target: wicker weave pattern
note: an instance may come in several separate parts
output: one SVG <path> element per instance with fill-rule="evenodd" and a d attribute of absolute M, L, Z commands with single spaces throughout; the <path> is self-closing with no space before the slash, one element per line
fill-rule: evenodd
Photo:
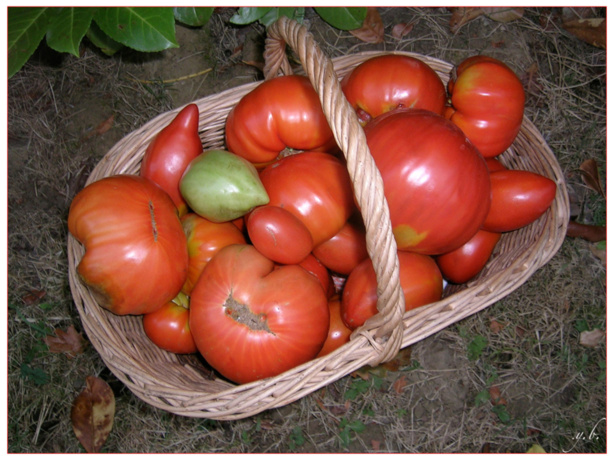
<path fill-rule="evenodd" d="M 504 235 L 497 246 L 494 257 L 475 280 L 461 287 L 448 288 L 442 301 L 405 313 L 398 278 L 398 262 L 380 176 L 368 151 L 362 131 L 339 87 L 338 80 L 361 62 L 380 53 L 361 53 L 332 60 L 327 59 L 304 27 L 283 18 L 270 28 L 267 44 L 265 73 L 270 77 L 293 72 L 284 54 L 285 42 L 299 55 L 305 71 L 320 96 L 325 114 L 346 157 L 349 171 L 367 228 L 368 247 L 377 273 L 380 296 L 378 307 L 380 313 L 354 335 L 352 341 L 325 357 L 311 361 L 273 378 L 238 386 L 219 378 L 203 367 L 195 357 L 183 357 L 168 353 L 154 346 L 145 335 L 140 317 L 114 315 L 99 306 L 89 291 L 79 280 L 76 269 L 85 249 L 70 235 L 68 239 L 69 279 L 74 300 L 88 337 L 112 372 L 142 400 L 154 406 L 180 415 L 223 420 L 239 419 L 290 403 L 368 364 L 375 364 L 392 358 L 397 351 L 487 307 L 519 287 L 539 268 L 552 258 L 563 242 L 569 215 L 569 204 L 563 175 L 553 154 L 533 124 L 526 117 L 515 143 L 499 158 L 510 168 L 530 170 L 551 178 L 558 184 L 557 195 L 551 207 L 538 221 L 518 231 Z M 118 173 L 138 173 L 142 156 L 153 137 L 177 115 L 179 108 L 160 115 L 118 142 L 92 171 L 87 183 Z M 224 127 L 226 116 L 239 99 L 259 84 L 254 82 L 195 101 L 200 111 L 199 127 L 204 149 L 224 148 Z M 453 65 L 436 59 L 410 53 L 397 53 L 416 57 L 428 63 L 446 83 Z"/>

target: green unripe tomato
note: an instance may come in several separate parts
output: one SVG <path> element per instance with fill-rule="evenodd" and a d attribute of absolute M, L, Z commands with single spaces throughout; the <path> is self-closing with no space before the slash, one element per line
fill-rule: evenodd
<path fill-rule="evenodd" d="M 266 204 L 270 201 L 268 195 L 253 164 L 245 159 L 225 150 L 209 150 L 204 152 L 189 163 L 180 181 L 180 191 L 187 204 L 197 214 L 213 222 L 223 222 L 233 220 L 242 216 L 257 206 Z"/>

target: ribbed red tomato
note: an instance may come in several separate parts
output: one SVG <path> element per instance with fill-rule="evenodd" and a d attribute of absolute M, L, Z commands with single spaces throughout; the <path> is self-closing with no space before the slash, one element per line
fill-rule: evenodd
<path fill-rule="evenodd" d="M 557 189 L 556 183 L 547 177 L 533 172 L 520 170 L 504 170 L 490 173 L 492 194 L 492 201 L 490 209 L 483 223 L 482 229 L 494 232 L 506 232 L 518 229 L 527 225 L 539 218 L 549 208 L 555 197 Z"/>
<path fill-rule="evenodd" d="M 143 324 L 144 330 L 149 339 L 159 347 L 167 351 L 177 354 L 190 354 L 198 352 L 189 326 L 189 301 L 187 296 L 181 292 L 175 299 L 167 303 L 159 309 L 143 316 Z"/>
<path fill-rule="evenodd" d="M 484 157 L 494 157 L 504 152 L 512 143 L 516 137 L 522 124 L 524 111 L 525 95 L 522 83 L 515 73 L 504 63 L 492 57 L 477 55 L 466 59 L 457 66 L 456 77 L 449 80 L 448 86 L 452 107 L 446 108 L 446 117 L 459 126 Z"/>
<path fill-rule="evenodd" d="M 266 164 L 276 159 L 281 152 L 288 148 L 294 150 L 327 151 L 336 148 L 336 142 L 323 112 L 319 98 L 307 77 L 298 75 L 288 75 L 265 81 L 243 97 L 230 112 L 227 117 L 225 133 L 228 150 L 247 159 L 257 165 Z"/>
<path fill-rule="evenodd" d="M 199 112 L 197 104 L 189 104 L 181 110 L 168 126 L 162 129 L 150 143 L 142 160 L 140 174 L 154 182 L 169 194 L 178 209 L 180 216 L 187 212 L 188 207 L 179 190 L 179 182 L 188 164 L 203 151 L 202 141 L 199 136 Z"/>
<path fill-rule="evenodd" d="M 186 295 L 190 295 L 193 288 L 206 265 L 215 254 L 227 245 L 246 243 L 246 239 L 240 229 L 233 222 L 214 223 L 194 213 L 188 213 L 181 218 L 182 225 L 187 239 L 187 245 L 189 258 L 188 271 L 188 276 L 183 286 L 182 290 Z"/>
<path fill-rule="evenodd" d="M 441 273 L 434 259 L 430 256 L 404 251 L 397 252 L 399 260 L 399 273 L 400 283 L 404 294 L 406 311 L 437 301 L 441 298 L 443 290 L 443 281 Z M 355 329 L 364 324 L 366 320 L 377 313 L 377 305 L 378 293 L 376 276 L 371 260 L 366 259 L 354 269 L 348 277 L 342 292 L 341 314 L 345 325 L 351 329 Z"/>
<path fill-rule="evenodd" d="M 326 296 L 318 279 L 298 265 L 275 266 L 273 262 L 261 254 L 252 245 L 231 245 L 218 252 L 207 265 L 193 291 L 190 302 L 190 325 L 198 350 L 210 365 L 229 380 L 238 383 L 245 383 L 277 375 L 316 357 L 327 337 L 330 319 Z"/>
<path fill-rule="evenodd" d="M 384 192 L 389 206 L 394 235 L 399 249 L 434 255 L 451 251 L 468 241 L 481 226 L 490 206 L 490 184 L 489 173 L 484 159 L 458 128 L 448 120 L 429 111 L 413 109 L 399 109 L 381 115 L 365 126 L 365 130 L 368 146 L 384 181 Z"/>
<path fill-rule="evenodd" d="M 430 110 L 442 116 L 446 100 L 446 92 L 444 84 L 435 71 L 424 62 L 411 56 L 388 54 L 371 58 L 361 63 L 343 78 L 341 84 L 343 92 L 350 103 L 356 110 L 360 120 L 365 123 L 381 114 L 400 107 Z"/>
<path fill-rule="evenodd" d="M 460 247 L 448 253 L 436 257 L 436 261 L 445 279 L 451 283 L 460 284 L 467 282 L 474 277 L 484 268 L 502 234 L 480 230 L 470 240 Z"/>
<path fill-rule="evenodd" d="M 85 253 L 76 269 L 81 279 L 90 288 L 101 306 L 117 314 L 143 314 L 155 311 L 175 297 L 181 289 L 187 277 L 188 263 L 187 243 L 176 208 L 168 194 L 148 179 L 135 175 L 116 175 L 93 182 L 80 191 L 73 200 L 69 211 L 68 226 L 70 233 L 85 246 Z"/>

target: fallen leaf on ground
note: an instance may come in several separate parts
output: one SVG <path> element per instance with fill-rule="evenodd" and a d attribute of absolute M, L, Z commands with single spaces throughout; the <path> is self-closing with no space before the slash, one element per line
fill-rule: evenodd
<path fill-rule="evenodd" d="M 604 267 L 605 269 L 607 262 L 607 256 L 605 247 L 600 243 L 596 243 L 588 247 L 593 255 L 599 259 Z"/>
<path fill-rule="evenodd" d="M 605 337 L 605 332 L 599 329 L 596 329 L 588 331 L 584 331 L 580 333 L 580 344 L 586 347 L 594 348 L 598 346 L 598 345 L 602 343 Z"/>
<path fill-rule="evenodd" d="M 595 159 L 588 159 L 581 164 L 579 168 L 583 179 L 586 185 L 591 189 L 605 198 L 605 194 L 602 187 L 600 176 L 597 163 Z"/>
<path fill-rule="evenodd" d="M 399 40 L 410 33 L 414 26 L 414 23 L 399 23 L 394 26 L 392 30 L 392 34 L 393 38 Z"/>
<path fill-rule="evenodd" d="M 89 453 L 99 453 L 112 429 L 115 411 L 115 400 L 112 390 L 106 382 L 98 377 L 88 376 L 86 379 L 86 388 L 75 398 L 71 411 L 71 421 L 75 434 L 85 449 Z"/>
<path fill-rule="evenodd" d="M 538 444 L 533 444 L 527 451 L 526 453 L 546 453 L 546 452 L 543 447 L 542 447 Z"/>
<path fill-rule="evenodd" d="M 456 7 L 450 8 L 452 11 L 452 16 L 449 23 L 451 32 L 456 33 L 462 26 L 475 19 L 481 16 L 485 16 L 492 20 L 499 22 L 510 22 L 518 19 L 522 17 L 524 13 L 524 8 L 518 7 Z"/>
<path fill-rule="evenodd" d="M 598 242 L 606 240 L 606 227 L 602 226 L 582 224 L 572 220 L 573 221 L 569 221 L 566 233 L 567 237 L 577 238 L 581 238 L 587 240 L 591 242 Z"/>
<path fill-rule="evenodd" d="M 36 304 L 46 295 L 46 291 L 44 290 L 39 290 L 33 289 L 35 290 L 30 290 L 27 294 L 22 297 L 22 302 L 27 305 L 31 305 Z"/>
<path fill-rule="evenodd" d="M 568 21 L 562 24 L 563 28 L 575 36 L 579 39 L 596 47 L 604 49 L 606 48 L 607 39 L 606 34 L 607 34 L 606 19 L 604 18 L 587 18 Z"/>
<path fill-rule="evenodd" d="M 66 331 L 59 329 L 55 329 L 55 336 L 47 335 L 44 340 L 48 347 L 50 352 L 55 353 L 64 353 L 69 357 L 73 358 L 82 353 L 85 341 L 82 335 L 75 330 L 74 326 L 70 325 Z"/>
<path fill-rule="evenodd" d="M 407 385 L 407 379 L 405 375 L 401 375 L 393 384 L 393 388 L 397 394 L 402 394 L 404 389 Z"/>
<path fill-rule="evenodd" d="M 491 403 L 494 405 L 506 405 L 507 403 L 506 399 L 502 397 L 501 391 L 499 387 L 495 385 L 489 388 L 489 392 Z"/>
<path fill-rule="evenodd" d="M 367 8 L 367 13 L 365 19 L 361 28 L 350 30 L 350 33 L 361 40 L 367 43 L 380 43 L 384 41 L 384 28 L 382 20 L 376 8 L 370 7 L 372 8 Z"/>
<path fill-rule="evenodd" d="M 490 324 L 490 330 L 494 333 L 498 333 L 502 331 L 505 327 L 505 326 L 506 325 L 502 324 L 495 319 L 491 319 Z"/>

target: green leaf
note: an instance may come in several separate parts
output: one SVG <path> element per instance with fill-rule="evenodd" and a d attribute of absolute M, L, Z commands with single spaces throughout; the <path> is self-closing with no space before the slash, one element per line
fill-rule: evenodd
<path fill-rule="evenodd" d="M 26 364 L 22 364 L 20 368 L 21 376 L 31 381 L 37 385 L 42 385 L 47 384 L 50 380 L 49 375 L 43 370 L 39 368 L 33 368 Z"/>
<path fill-rule="evenodd" d="M 180 22 L 189 26 L 198 27 L 205 25 L 209 20 L 213 13 L 214 9 L 213 7 L 174 7 L 173 10 L 175 19 Z"/>
<path fill-rule="evenodd" d="M 102 30 L 114 40 L 137 51 L 148 52 L 154 52 L 178 46 L 175 36 L 175 20 L 172 8 L 164 7 L 105 7 L 99 9 L 94 16 L 94 20 Z"/>
<path fill-rule="evenodd" d="M 54 8 L 52 17 L 46 35 L 47 44 L 56 51 L 70 53 L 78 57 L 79 55 L 79 46 L 82 40 L 89 28 L 96 9 L 85 7 L 64 7 L 60 8 Z"/>
<path fill-rule="evenodd" d="M 314 7 L 315 11 L 320 15 L 320 17 L 330 25 L 338 29 L 345 30 L 351 30 L 361 28 L 366 17 L 367 11 L 367 7 Z"/>
<path fill-rule="evenodd" d="M 270 7 L 242 7 L 238 9 L 237 13 L 230 18 L 230 23 L 238 25 L 245 25 L 250 24 L 259 20 L 271 10 L 274 8 Z"/>
<path fill-rule="evenodd" d="M 468 348 L 468 356 L 469 360 L 477 360 L 483 351 L 486 347 L 488 342 L 486 338 L 480 335 L 478 335 L 469 343 Z"/>
<path fill-rule="evenodd" d="M 38 7 L 10 7 L 8 10 L 7 20 L 8 26 L 8 78 L 11 78 L 16 72 L 20 70 L 27 61 L 32 55 L 42 40 L 47 30 L 49 17 L 49 12 L 50 8 Z"/>
<path fill-rule="evenodd" d="M 504 405 L 495 405 L 492 409 L 493 413 L 495 413 L 501 422 L 505 424 L 509 423 L 512 419 L 511 416 Z"/>
<path fill-rule="evenodd" d="M 267 27 L 268 27 L 280 18 L 280 17 L 285 16 L 298 22 L 301 23 L 303 22 L 305 9 L 302 7 L 293 8 L 295 7 L 280 7 L 276 8 L 273 8 L 268 12 L 261 18 L 260 17 L 260 22 Z"/>
<path fill-rule="evenodd" d="M 86 36 L 94 46 L 98 47 L 102 52 L 108 56 L 111 56 L 125 46 L 114 40 L 102 31 L 96 22 L 92 22 L 86 34 Z"/>

